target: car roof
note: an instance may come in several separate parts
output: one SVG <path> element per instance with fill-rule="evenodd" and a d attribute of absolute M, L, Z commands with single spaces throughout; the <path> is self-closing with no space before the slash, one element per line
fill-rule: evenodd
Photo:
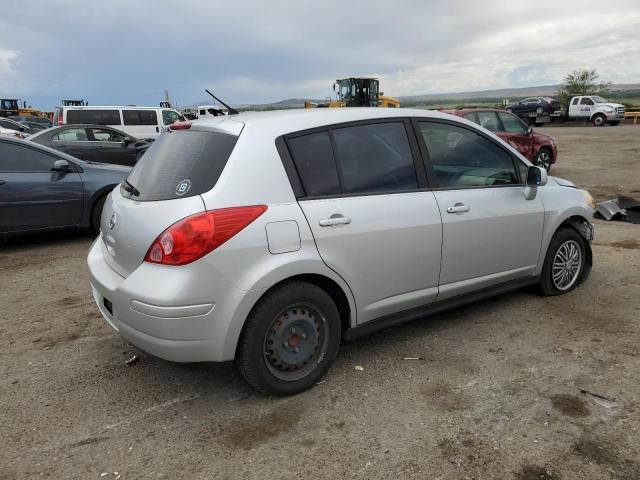
<path fill-rule="evenodd" d="M 173 108 L 159 107 L 153 107 L 130 105 L 94 105 L 90 106 L 61 106 L 56 108 L 66 109 L 71 110 L 90 110 L 110 108 L 113 109 L 145 109 L 154 110 L 165 109 L 174 110 Z"/>
<path fill-rule="evenodd" d="M 267 128 L 276 135 L 280 135 L 315 128 L 355 121 L 413 117 L 441 119 L 451 119 L 450 115 L 432 110 L 365 107 L 355 108 L 325 108 L 280 110 L 260 112 L 243 112 L 239 114 L 205 118 L 192 121 L 192 128 L 199 130 L 221 130 L 238 136 L 244 127 L 253 128 L 251 127 Z"/>

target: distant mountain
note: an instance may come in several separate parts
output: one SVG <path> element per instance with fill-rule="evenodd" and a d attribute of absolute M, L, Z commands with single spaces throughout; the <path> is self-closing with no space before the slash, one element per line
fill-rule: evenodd
<path fill-rule="evenodd" d="M 554 96 L 560 85 L 543 85 L 530 87 L 512 88 L 433 94 L 411 95 L 397 97 L 402 102 L 411 104 L 422 103 L 426 104 L 440 101 L 473 100 L 489 99 L 497 101 L 507 98 L 512 101 L 531 96 Z M 327 99 L 316 99 L 292 98 L 270 103 L 256 104 L 233 104 L 232 107 L 244 110 L 259 110 L 303 108 L 306 100 L 318 103 L 325 103 Z M 640 96 L 640 83 L 632 84 L 615 84 L 611 86 L 612 97 L 617 97 L 624 92 L 629 92 L 634 96 Z M 211 100 L 206 100 L 189 106 L 193 107 L 212 104 Z"/>

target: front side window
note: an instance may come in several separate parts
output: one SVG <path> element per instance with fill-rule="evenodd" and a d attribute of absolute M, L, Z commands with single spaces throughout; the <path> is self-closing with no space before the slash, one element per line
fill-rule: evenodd
<path fill-rule="evenodd" d="M 95 140 L 95 141 L 108 142 L 124 142 L 126 136 L 122 133 L 110 130 L 97 128 L 92 128 L 91 131 Z"/>
<path fill-rule="evenodd" d="M 483 112 L 478 112 L 478 121 L 477 123 L 488 130 L 492 132 L 496 132 L 500 131 L 500 127 L 498 119 L 495 112 L 491 111 L 487 111 Z"/>
<path fill-rule="evenodd" d="M 379 123 L 341 128 L 332 131 L 335 144 L 335 155 L 341 179 L 343 193 L 359 193 L 405 191 L 418 188 L 417 178 L 411 150 L 407 134 L 403 123 L 399 122 Z"/>
<path fill-rule="evenodd" d="M 5 172 L 50 172 L 57 158 L 47 153 L 20 145 L 4 142 L 0 142 L 0 171 Z"/>
<path fill-rule="evenodd" d="M 438 188 L 455 188 L 486 187 L 519 184 L 518 177 L 510 154 L 492 142 L 475 132 L 455 125 L 427 122 L 419 122 L 419 129 L 426 145 Z"/>
<path fill-rule="evenodd" d="M 288 140 L 290 151 L 307 196 L 330 195 L 340 194 L 340 187 L 337 169 L 334 158 L 329 133 L 325 131 L 292 138 Z"/>
<path fill-rule="evenodd" d="M 156 110 L 124 110 L 123 108 L 122 113 L 124 125 L 151 125 L 156 126 L 158 123 Z"/>
<path fill-rule="evenodd" d="M 88 141 L 88 137 L 85 128 L 71 128 L 59 132 L 50 138 L 54 141 L 64 141 L 68 142 L 81 141 Z"/>
<path fill-rule="evenodd" d="M 526 134 L 526 127 L 520 119 L 513 115 L 506 112 L 498 112 L 498 114 L 506 132 L 516 134 L 522 135 Z"/>
<path fill-rule="evenodd" d="M 170 110 L 164 110 L 162 111 L 163 119 L 163 124 L 166 125 L 170 125 L 174 123 L 179 120 L 179 115 L 177 112 Z"/>

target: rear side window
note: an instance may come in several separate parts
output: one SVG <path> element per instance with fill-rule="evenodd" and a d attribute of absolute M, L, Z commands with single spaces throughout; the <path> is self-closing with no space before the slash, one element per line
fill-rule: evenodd
<path fill-rule="evenodd" d="M 95 110 L 68 110 L 66 124 L 89 124 L 112 125 L 121 125 L 120 114 L 118 110 L 97 109 Z"/>
<path fill-rule="evenodd" d="M 399 122 L 392 123 L 379 123 L 350 127 L 340 128 L 333 131 L 337 164 L 341 175 L 343 193 L 360 193 L 409 190 L 418 188 L 417 178 L 411 150 L 404 124 Z"/>
<path fill-rule="evenodd" d="M 478 116 L 478 121 L 477 123 L 486 129 L 492 132 L 497 132 L 501 130 L 496 113 L 491 111 L 486 111 L 484 112 L 477 112 Z"/>
<path fill-rule="evenodd" d="M 337 170 L 333 154 L 330 138 L 328 132 L 321 132 L 289 139 L 288 144 L 307 196 L 339 194 L 340 188 Z"/>
<path fill-rule="evenodd" d="M 157 116 L 157 112 L 154 110 L 122 110 L 122 114 L 123 120 L 124 125 L 151 125 L 156 126 L 158 123 Z"/>
<path fill-rule="evenodd" d="M 135 165 L 128 178 L 129 182 L 138 189 L 140 195 L 131 198 L 142 201 L 165 200 L 199 195 L 212 189 L 218 180 L 235 146 L 238 137 L 222 133 L 188 130 L 183 130 L 163 134 L 154 141 L 140 161 Z M 123 196 L 131 196 L 127 192 L 121 189 Z"/>

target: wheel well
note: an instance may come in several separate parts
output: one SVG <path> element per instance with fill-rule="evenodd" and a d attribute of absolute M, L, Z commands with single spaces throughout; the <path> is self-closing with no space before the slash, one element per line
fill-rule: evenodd
<path fill-rule="evenodd" d="M 315 285 L 324 290 L 332 299 L 335 303 L 339 313 L 343 331 L 345 331 L 350 328 L 351 313 L 348 299 L 342 288 L 333 280 L 325 276 L 318 274 L 302 274 L 287 278 L 277 283 L 264 292 L 262 296 L 276 287 L 284 283 L 294 280 L 301 280 Z"/>

